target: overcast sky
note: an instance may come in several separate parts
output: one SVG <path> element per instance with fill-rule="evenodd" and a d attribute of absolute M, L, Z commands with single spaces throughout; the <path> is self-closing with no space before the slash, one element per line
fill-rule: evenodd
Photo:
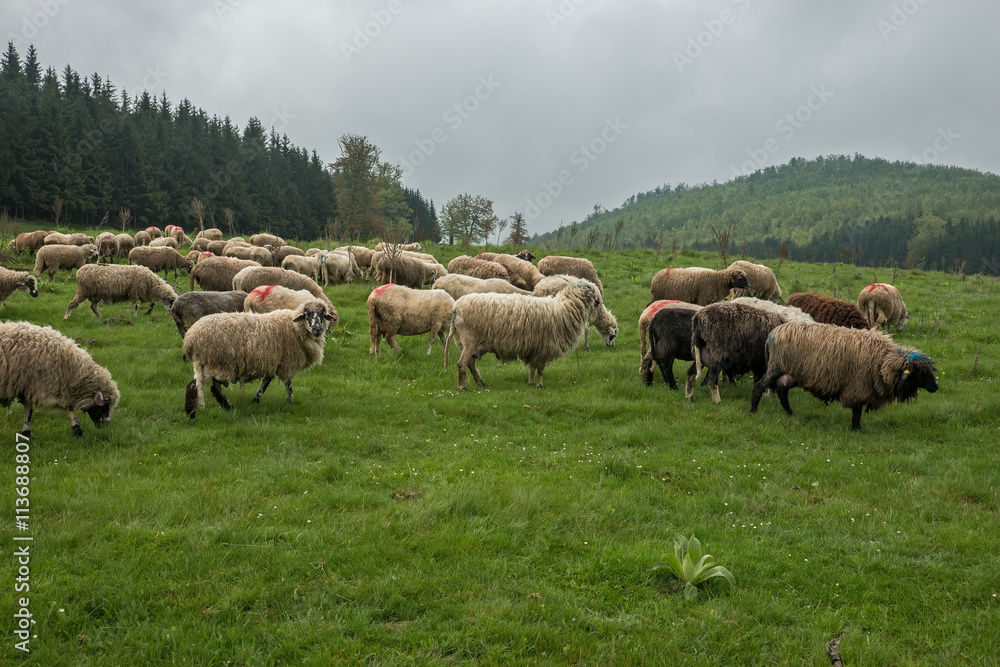
<path fill-rule="evenodd" d="M 166 93 L 174 103 L 186 97 L 210 115 L 228 116 L 242 128 L 252 115 L 331 162 L 339 156 L 338 138 L 347 133 L 367 135 L 387 160 L 404 166 L 404 181 L 440 206 L 462 192 L 493 198 L 498 215 L 526 212 L 531 234 L 584 218 L 596 204 L 613 209 L 630 195 L 662 184 L 718 182 L 799 156 L 853 154 L 956 165 L 1000 174 L 1000 49 L 997 45 L 1000 4 L 992 0 L 690 0 L 625 2 L 606 0 L 380 0 L 349 2 L 234 0 L 174 0 L 167 2 L 56 0 L 5 0 L 0 7 L 0 26 L 22 55 L 33 42 L 43 66 L 71 66 L 83 75 L 96 72 L 130 92 Z"/>

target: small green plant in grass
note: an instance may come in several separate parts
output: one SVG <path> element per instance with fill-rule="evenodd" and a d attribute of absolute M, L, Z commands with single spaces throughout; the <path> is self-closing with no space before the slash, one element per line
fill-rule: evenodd
<path fill-rule="evenodd" d="M 684 582 L 684 595 L 686 599 L 694 599 L 698 593 L 698 585 L 713 578 L 720 577 L 724 578 L 731 586 L 735 586 L 735 581 L 731 572 L 725 567 L 718 565 L 713 565 L 714 557 L 708 554 L 703 554 L 700 542 L 693 534 L 690 539 L 678 534 L 675 540 L 673 554 L 668 554 L 665 561 L 653 565 L 652 570 L 668 569 L 676 575 L 680 581 Z"/>

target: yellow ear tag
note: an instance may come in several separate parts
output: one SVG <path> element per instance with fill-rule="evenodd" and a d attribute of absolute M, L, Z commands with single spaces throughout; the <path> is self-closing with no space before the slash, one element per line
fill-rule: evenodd
<path fill-rule="evenodd" d="M 904 376 L 905 375 L 909 375 L 911 371 L 908 369 L 907 369 L 903 371 Z"/>

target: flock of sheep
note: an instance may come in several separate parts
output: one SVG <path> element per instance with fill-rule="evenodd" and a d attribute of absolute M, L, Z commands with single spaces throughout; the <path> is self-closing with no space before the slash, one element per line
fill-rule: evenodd
<path fill-rule="evenodd" d="M 534 256 L 490 253 L 455 258 L 445 267 L 415 244 L 301 250 L 270 234 L 224 240 L 220 229 L 203 230 L 192 240 L 180 227 L 168 226 L 162 232 L 153 226 L 134 235 L 104 233 L 97 237 L 39 232 L 18 235 L 11 248 L 36 252 L 33 274 L 0 268 L 0 304 L 19 288 L 37 297 L 37 281 L 43 272 L 77 271 L 76 290 L 64 318 L 85 300 L 99 319 L 99 303 L 130 303 L 134 315 L 140 303 L 165 305 L 176 324 L 194 377 L 186 389 L 185 412 L 192 418 L 204 405 L 204 385 L 226 411 L 232 408 L 221 387 L 261 379 L 257 402 L 275 376 L 282 379 L 290 403 L 294 375 L 321 362 L 327 331 L 337 323 L 338 313 L 321 286 L 370 276 L 376 285 L 367 300 L 372 355 L 379 356 L 381 339 L 398 348 L 395 336 L 429 335 L 428 355 L 436 337 L 442 341 L 446 369 L 452 340 L 459 347 L 458 388 L 465 391 L 468 372 L 477 384 L 484 384 L 475 362 L 489 352 L 502 361 L 521 360 L 529 369 L 529 381 L 541 389 L 544 367 L 572 350 L 594 325 L 608 347 L 614 344 L 619 325 L 604 303 L 604 288 L 593 265 L 586 259 L 550 255 L 534 264 Z M 857 305 L 820 294 L 795 294 L 780 306 L 781 290 L 768 267 L 740 261 L 721 271 L 696 268 L 667 268 L 653 276 L 651 301 L 639 319 L 642 379 L 650 385 L 655 365 L 674 390 L 673 360 L 693 361 L 687 372 L 686 397 L 693 397 L 695 381 L 705 367 L 713 400 L 719 402 L 718 378 L 753 373 L 752 413 L 764 392 L 773 388 L 789 415 L 788 390 L 798 385 L 825 401 L 838 400 L 853 411 L 852 428 L 860 428 L 860 412 L 914 396 L 919 388 L 935 391 L 934 365 L 924 354 L 898 346 L 879 328 L 903 325 L 907 314 L 899 292 L 891 285 L 875 284 L 863 289 Z M 75 434 L 82 433 L 74 411 L 85 410 L 98 425 L 106 424 L 121 395 L 109 373 L 66 337 L 51 328 L 15 322 L 3 324 L 0 352 L 0 405 L 18 399 L 25 407 L 24 434 L 29 435 L 33 407 L 53 407 L 67 410 Z M 180 270 L 189 270 L 191 291 L 180 295 L 164 278 Z"/>

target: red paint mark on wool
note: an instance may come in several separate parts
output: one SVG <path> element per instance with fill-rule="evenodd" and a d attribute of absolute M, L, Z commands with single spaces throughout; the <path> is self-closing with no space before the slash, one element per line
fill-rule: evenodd
<path fill-rule="evenodd" d="M 478 259 L 482 259 L 483 257 L 483 253 L 479 253 L 476 257 Z"/>
<path fill-rule="evenodd" d="M 200 253 L 198 257 L 199 261 L 206 258 L 216 256 L 211 252 L 206 251 L 201 253 Z"/>
<path fill-rule="evenodd" d="M 869 293 L 879 288 L 888 289 L 888 285 L 881 283 L 870 284 L 866 289 L 866 292 Z"/>
<path fill-rule="evenodd" d="M 659 300 L 650 304 L 643 312 L 642 317 L 644 318 L 651 317 L 667 305 L 683 303 L 678 300 Z"/>
<path fill-rule="evenodd" d="M 273 291 L 276 286 L 274 285 L 269 285 L 265 286 L 261 286 L 254 289 L 252 293 L 257 295 L 258 300 L 262 301 L 267 299 L 268 295 Z"/>
<path fill-rule="evenodd" d="M 376 298 L 380 298 L 389 288 L 397 286 L 394 284 L 390 283 L 381 286 L 373 290 L 373 294 Z"/>

